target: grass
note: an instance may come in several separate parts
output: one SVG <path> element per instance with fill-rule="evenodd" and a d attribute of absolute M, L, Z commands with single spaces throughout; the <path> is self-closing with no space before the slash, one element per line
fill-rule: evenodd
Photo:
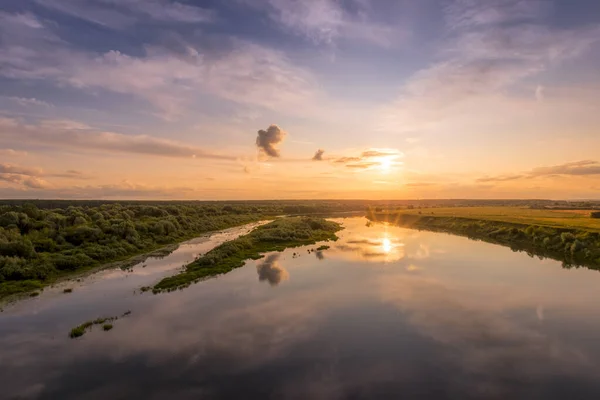
<path fill-rule="evenodd" d="M 384 212 L 384 214 L 407 215 L 424 215 L 440 217 L 450 217 L 505 222 L 521 224 L 544 226 L 556 228 L 581 229 L 596 232 L 600 232 L 600 219 L 590 218 L 591 210 L 567 210 L 533 209 L 521 207 L 445 207 L 441 208 L 433 208 L 411 209 Z"/>
<path fill-rule="evenodd" d="M 594 269 L 600 269 L 600 223 L 590 217 L 589 213 L 585 214 L 561 210 L 534 210 L 511 207 L 458 207 L 456 208 L 435 208 L 415 210 L 405 210 L 370 213 L 367 217 L 374 221 L 391 223 L 412 228 L 446 232 L 511 247 L 514 251 L 525 251 L 532 255 L 538 255 L 560 260 L 565 267 L 584 266 Z"/>
<path fill-rule="evenodd" d="M 99 317 L 94 320 L 90 320 L 83 323 L 71 329 L 69 333 L 69 338 L 77 338 L 82 336 L 95 325 L 102 325 L 102 329 L 105 331 L 110 331 L 113 327 L 112 321 L 113 322 L 119 319 L 121 317 L 115 316 L 111 317 Z M 131 311 L 127 311 L 122 314 L 121 318 L 131 314 Z"/>
<path fill-rule="evenodd" d="M 184 271 L 174 276 L 165 278 L 153 287 L 153 293 L 167 292 L 184 288 L 207 277 L 226 273 L 245 264 L 246 260 L 262 258 L 261 252 L 282 251 L 287 248 L 313 244 L 322 241 L 337 240 L 336 232 L 343 228 L 337 223 L 318 218 L 302 217 L 288 217 L 275 220 L 257 228 L 250 233 L 216 247 L 187 266 Z"/>

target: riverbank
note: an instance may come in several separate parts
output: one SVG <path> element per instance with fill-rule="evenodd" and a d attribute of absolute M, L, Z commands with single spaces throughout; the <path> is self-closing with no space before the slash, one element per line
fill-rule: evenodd
<path fill-rule="evenodd" d="M 150 245 L 141 249 L 130 246 L 126 247 L 130 252 L 118 257 L 104 261 L 97 261 L 92 258 L 86 259 L 87 263 L 80 264 L 74 269 L 62 270 L 56 269 L 42 279 L 13 279 L 0 281 L 0 304 L 4 304 L 31 296 L 35 296 L 46 287 L 58 284 L 64 281 L 82 278 L 105 269 L 118 268 L 125 269 L 142 262 L 151 257 L 164 257 L 178 248 L 180 244 L 189 240 L 226 229 L 233 228 L 266 219 L 263 215 L 253 214 L 224 218 L 210 218 L 206 226 L 212 228 L 208 230 L 201 229 L 189 231 L 182 231 L 177 235 L 163 236 L 160 244 L 148 241 Z M 40 266 L 34 261 L 28 268 L 35 277 L 36 267 Z M 54 253 L 41 258 L 44 262 L 51 257 L 59 257 L 61 253 Z M 67 253 L 73 250 L 68 250 L 63 253 Z"/>
<path fill-rule="evenodd" d="M 501 216 L 491 218 L 484 216 L 479 216 L 474 212 L 470 213 L 471 217 L 438 215 L 436 209 L 428 209 L 420 211 L 413 210 L 409 212 L 399 211 L 377 212 L 371 213 L 366 217 L 375 222 L 386 222 L 415 229 L 449 233 L 510 247 L 514 251 L 523 251 L 529 254 L 546 257 L 561 261 L 566 268 L 582 266 L 592 269 L 600 269 L 600 232 L 596 231 L 594 226 L 583 228 L 568 227 L 568 225 L 554 226 L 513 222 L 517 218 L 514 214 L 506 213 L 507 222 L 500 220 Z M 466 210 L 462 210 L 463 216 Z"/>
<path fill-rule="evenodd" d="M 168 292 L 186 287 L 207 277 L 226 273 L 245 264 L 246 260 L 263 258 L 262 253 L 273 251 L 282 251 L 287 248 L 296 247 L 313 244 L 324 241 L 337 240 L 336 232 L 343 229 L 340 224 L 320 218 L 302 217 L 288 217 L 276 220 L 261 226 L 248 234 L 218 246 L 187 266 L 184 271 L 177 275 L 165 278 L 155 285 L 152 289 L 154 293 Z"/>

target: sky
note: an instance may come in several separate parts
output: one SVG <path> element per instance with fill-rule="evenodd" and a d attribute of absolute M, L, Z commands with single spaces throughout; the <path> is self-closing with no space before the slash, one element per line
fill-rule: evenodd
<path fill-rule="evenodd" d="M 505 198 L 600 199 L 600 2 L 596 0 L 111 0 L 0 0 L 0 198 L 147 199 L 339 199 Z"/>

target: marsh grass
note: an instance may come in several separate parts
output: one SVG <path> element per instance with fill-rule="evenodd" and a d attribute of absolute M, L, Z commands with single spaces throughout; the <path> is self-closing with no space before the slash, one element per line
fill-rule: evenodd
<path fill-rule="evenodd" d="M 69 338 L 77 338 L 82 336 L 95 325 L 102 325 L 104 331 L 112 330 L 113 326 L 112 322 L 117 321 L 120 317 L 116 316 L 110 317 L 99 317 L 94 320 L 90 320 L 83 323 L 71 329 L 69 333 Z M 127 311 L 120 316 L 122 318 L 131 314 L 131 311 Z"/>
<path fill-rule="evenodd" d="M 337 240 L 336 232 L 343 229 L 341 225 L 321 218 L 299 217 L 288 217 L 275 220 L 265 225 L 260 226 L 248 234 L 218 246 L 185 267 L 184 271 L 176 275 L 165 278 L 153 287 L 153 293 L 168 292 L 186 287 L 207 277 L 226 273 L 245 264 L 246 260 L 256 260 L 263 257 L 262 253 L 274 251 L 282 251 L 288 248 L 314 244 L 321 241 Z"/>

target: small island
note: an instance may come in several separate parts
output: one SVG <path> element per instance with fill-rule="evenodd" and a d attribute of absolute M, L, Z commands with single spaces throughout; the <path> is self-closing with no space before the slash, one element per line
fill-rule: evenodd
<path fill-rule="evenodd" d="M 275 220 L 254 230 L 248 234 L 231 241 L 224 243 L 210 251 L 187 266 L 184 271 L 177 275 L 165 278 L 153 287 L 153 293 L 167 292 L 186 287 L 207 277 L 226 273 L 236 268 L 242 267 L 247 259 L 258 259 L 263 257 L 262 253 L 273 251 L 282 251 L 287 248 L 309 245 L 324 241 L 337 240 L 336 232 L 343 228 L 340 224 L 320 218 L 302 217 L 288 217 Z"/>

